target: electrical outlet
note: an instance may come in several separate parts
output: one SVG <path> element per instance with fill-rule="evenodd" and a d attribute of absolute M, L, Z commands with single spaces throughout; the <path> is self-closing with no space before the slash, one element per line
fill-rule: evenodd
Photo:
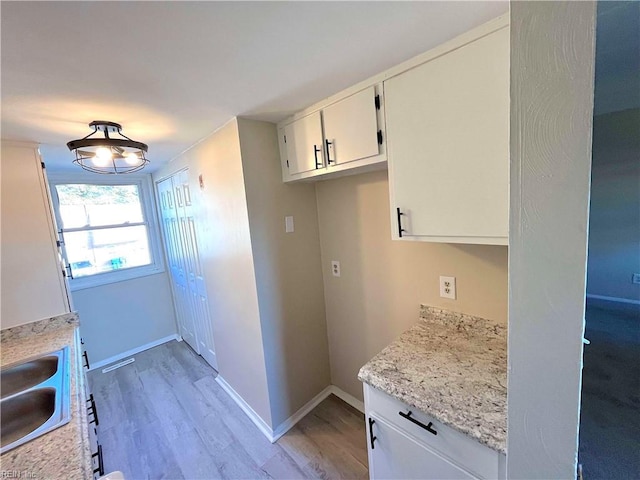
<path fill-rule="evenodd" d="M 455 277 L 440 276 L 440 297 L 452 299 L 456 300 L 456 281 Z"/>
<path fill-rule="evenodd" d="M 640 284 L 640 273 L 636 273 L 632 274 L 632 283 L 635 284 Z"/>
<path fill-rule="evenodd" d="M 338 261 L 333 260 L 335 261 L 331 261 L 332 274 L 336 277 L 341 277 L 340 262 Z"/>

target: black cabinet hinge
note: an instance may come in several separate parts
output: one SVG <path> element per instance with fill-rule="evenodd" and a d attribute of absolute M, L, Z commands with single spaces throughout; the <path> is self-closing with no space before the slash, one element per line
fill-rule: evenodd
<path fill-rule="evenodd" d="M 289 168 L 289 162 L 287 159 L 286 162 L 287 168 Z"/>
<path fill-rule="evenodd" d="M 57 239 L 56 244 L 58 248 L 61 247 L 62 244 L 60 240 L 58 240 Z"/>
<path fill-rule="evenodd" d="M 380 95 L 376 95 L 375 98 L 375 106 L 377 110 L 380 110 L 381 106 L 380 97 Z"/>
<path fill-rule="evenodd" d="M 284 135 L 284 142 L 286 145 L 287 142 L 286 135 Z"/>
<path fill-rule="evenodd" d="M 382 145 L 383 141 L 383 137 L 382 130 L 378 130 L 377 135 L 378 144 Z"/>
<path fill-rule="evenodd" d="M 46 163 L 42 161 L 40 162 L 41 164 L 41 168 L 44 169 L 46 168 L 45 164 Z"/>

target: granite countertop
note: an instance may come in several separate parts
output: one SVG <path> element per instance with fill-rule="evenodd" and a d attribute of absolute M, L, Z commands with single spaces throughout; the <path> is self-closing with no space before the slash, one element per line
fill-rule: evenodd
<path fill-rule="evenodd" d="M 358 376 L 360 380 L 433 417 L 439 421 L 477 440 L 483 444 L 502 453 L 506 453 L 507 414 L 506 409 L 507 387 L 507 350 L 506 327 L 484 319 L 423 305 L 419 321 L 365 365 L 361 369 Z"/>
<path fill-rule="evenodd" d="M 45 354 L 69 345 L 71 373 L 70 377 L 71 393 L 70 422 L 29 442 L 0 455 L 0 471 L 9 472 L 16 478 L 37 478 L 42 480 L 58 478 L 93 479 L 89 441 L 84 381 L 84 377 L 77 347 L 77 329 L 79 322 L 76 313 L 70 313 L 0 331 L 0 365 L 6 365 L 40 354 Z"/>

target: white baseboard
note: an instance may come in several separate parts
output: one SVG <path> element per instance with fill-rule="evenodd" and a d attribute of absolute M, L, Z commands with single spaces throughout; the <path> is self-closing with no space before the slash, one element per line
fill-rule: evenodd
<path fill-rule="evenodd" d="M 273 433 L 273 438 L 272 443 L 276 441 L 285 434 L 303 418 L 332 393 L 333 386 L 329 385 L 301 408 L 277 427 Z"/>
<path fill-rule="evenodd" d="M 274 443 L 285 434 L 324 400 L 330 395 L 334 394 L 347 403 L 364 414 L 364 403 L 344 391 L 335 385 L 329 385 L 287 419 L 273 430 L 234 389 L 219 375 L 216 378 L 217 383 L 223 388 L 259 429 L 271 443 Z"/>
<path fill-rule="evenodd" d="M 265 436 L 271 443 L 275 442 L 274 433 L 272 429 L 234 389 L 218 374 L 216 381 L 227 393 L 245 413 Z"/>
<path fill-rule="evenodd" d="M 364 402 L 361 401 L 334 385 L 331 385 L 331 392 L 345 402 L 364 414 L 365 409 L 364 406 Z"/>
<path fill-rule="evenodd" d="M 174 340 L 181 341 L 181 336 L 174 334 L 154 341 L 108 358 L 91 364 L 89 371 L 95 370 L 117 362 L 136 354 L 149 349 Z"/>
<path fill-rule="evenodd" d="M 600 295 L 588 294 L 585 297 L 598 300 L 604 300 L 613 302 L 629 304 L 640 305 L 640 300 L 635 300 L 617 297 L 604 296 Z"/>

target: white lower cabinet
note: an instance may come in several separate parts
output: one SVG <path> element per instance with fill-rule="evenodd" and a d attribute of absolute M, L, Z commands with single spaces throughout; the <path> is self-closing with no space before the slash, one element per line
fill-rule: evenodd
<path fill-rule="evenodd" d="M 471 475 L 431 450 L 410 436 L 406 434 L 374 415 L 369 415 L 368 427 L 372 430 L 369 436 L 369 459 L 370 479 L 414 479 L 418 480 L 431 479 L 451 480 L 464 479 L 474 479 Z"/>
<path fill-rule="evenodd" d="M 382 392 L 365 384 L 364 389 L 366 422 L 370 479 L 410 479 L 433 480 L 482 479 L 505 479 L 505 471 L 506 457 L 458 431 Z"/>

